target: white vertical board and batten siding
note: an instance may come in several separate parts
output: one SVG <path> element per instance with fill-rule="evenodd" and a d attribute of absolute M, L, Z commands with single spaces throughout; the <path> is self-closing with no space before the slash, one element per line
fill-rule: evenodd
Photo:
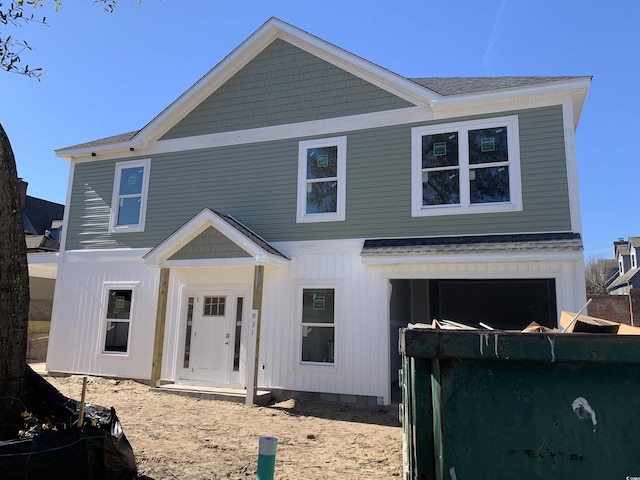
<path fill-rule="evenodd" d="M 51 343 L 55 347 L 49 349 L 47 359 L 47 370 L 52 371 L 145 379 L 150 379 L 151 360 L 156 313 L 159 270 L 146 267 L 139 258 L 108 262 L 97 262 L 92 254 L 81 255 L 60 265 L 54 299 L 51 338 Z M 127 354 L 103 353 L 106 304 L 105 289 L 110 285 L 134 288 Z"/>
<path fill-rule="evenodd" d="M 289 269 L 267 271 L 265 277 L 265 307 L 263 315 L 263 337 L 261 361 L 266 366 L 259 379 L 270 387 L 301 391 L 381 397 L 386 395 L 388 385 L 388 349 L 387 340 L 388 320 L 388 297 L 385 280 L 373 270 L 363 265 L 359 254 L 363 242 L 359 240 L 322 242 L 311 245 L 286 243 L 276 245 L 293 258 Z M 300 360 L 300 292 L 302 288 L 315 286 L 336 287 L 335 352 L 335 366 L 303 365 Z"/>

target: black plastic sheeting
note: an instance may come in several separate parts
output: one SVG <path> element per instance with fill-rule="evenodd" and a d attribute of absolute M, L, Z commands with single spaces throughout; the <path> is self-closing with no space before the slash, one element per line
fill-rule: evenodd
<path fill-rule="evenodd" d="M 92 404 L 85 404 L 84 415 L 85 420 L 82 428 L 78 428 L 79 402 L 64 396 L 44 379 L 28 367 L 25 382 L 25 411 L 30 413 L 24 424 L 31 424 L 31 429 L 25 432 L 26 438 L 0 442 L 0 478 L 4 480 L 23 479 L 50 479 L 129 480 L 138 478 L 134 454 L 131 446 L 125 436 L 115 410 Z"/>

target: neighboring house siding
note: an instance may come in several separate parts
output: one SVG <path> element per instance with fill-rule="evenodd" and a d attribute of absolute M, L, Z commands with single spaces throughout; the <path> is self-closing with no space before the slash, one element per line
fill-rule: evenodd
<path fill-rule="evenodd" d="M 180 260 L 226 258 L 236 258 L 251 257 L 248 253 L 230 240 L 214 228 L 210 227 L 196 237 L 192 241 L 169 258 L 169 260 Z"/>
<path fill-rule="evenodd" d="M 301 122 L 411 107 L 413 105 L 325 61 L 281 40 L 276 40 L 161 138 L 168 139 Z"/>
<path fill-rule="evenodd" d="M 523 205 L 524 211 L 514 212 L 411 218 L 411 127 L 437 122 L 427 122 L 341 133 L 347 136 L 346 221 L 317 224 L 296 224 L 297 157 L 299 138 L 166 154 L 152 157 L 146 228 L 144 232 L 110 235 L 108 229 L 115 161 L 107 161 L 78 164 L 75 169 L 67 243 L 67 250 L 94 248 L 152 248 L 205 207 L 230 215 L 270 242 L 377 237 L 402 237 L 532 232 L 571 231 L 571 226 L 561 106 L 510 112 L 519 116 Z"/>

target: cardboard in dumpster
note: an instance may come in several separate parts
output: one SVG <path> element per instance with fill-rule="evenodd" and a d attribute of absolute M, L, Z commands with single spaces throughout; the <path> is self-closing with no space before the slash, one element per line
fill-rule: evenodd
<path fill-rule="evenodd" d="M 566 333 L 592 333 L 626 335 L 640 335 L 640 327 L 633 326 L 586 315 L 579 315 L 573 324 L 569 325 L 577 314 L 569 312 L 562 311 L 560 319 L 560 325 L 563 330 L 566 326 L 570 325 Z"/>
<path fill-rule="evenodd" d="M 521 331 L 524 333 L 558 333 L 561 331 L 556 328 L 552 328 L 541 325 L 535 322 L 532 322 L 526 327 Z"/>

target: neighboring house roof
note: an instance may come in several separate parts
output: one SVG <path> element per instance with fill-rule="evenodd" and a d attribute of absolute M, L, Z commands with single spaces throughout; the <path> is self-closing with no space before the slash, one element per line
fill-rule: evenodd
<path fill-rule="evenodd" d="M 34 236 L 25 236 L 26 245 L 28 253 L 41 252 L 58 252 L 60 247 L 59 243 L 52 239 L 46 235 L 38 235 Z"/>
<path fill-rule="evenodd" d="M 421 256 L 465 253 L 466 254 L 493 253 L 506 254 L 510 253 L 547 252 L 565 252 L 570 251 L 581 252 L 583 248 L 580 235 L 576 233 L 559 233 L 555 234 L 523 234 L 501 235 L 467 236 L 420 238 L 392 239 L 370 239 L 365 241 L 362 251 L 362 257 L 389 256 Z"/>
<path fill-rule="evenodd" d="M 640 237 L 636 237 L 638 236 L 634 237 L 629 237 L 629 244 L 635 248 L 640 248 Z"/>
<path fill-rule="evenodd" d="M 617 246 L 617 254 L 622 256 L 629 255 L 630 253 L 630 251 L 628 245 L 621 245 Z"/>
<path fill-rule="evenodd" d="M 640 269 L 635 268 L 626 272 L 626 273 L 615 279 L 607 288 L 608 291 L 610 291 L 623 286 L 630 284 L 634 277 L 640 273 Z"/>
<path fill-rule="evenodd" d="M 62 220 L 64 215 L 64 205 L 33 197 L 27 195 L 25 205 L 23 209 L 23 218 L 26 217 L 34 232 L 29 232 L 38 235 L 44 235 L 46 231 L 51 228 L 53 220 Z M 25 230 L 27 230 L 27 224 L 25 224 Z"/>
<path fill-rule="evenodd" d="M 401 76 L 331 44 L 278 19 L 273 18 L 268 21 L 231 53 L 142 129 L 56 150 L 57 155 L 71 160 L 78 157 L 89 158 L 103 152 L 125 152 L 143 149 L 152 142 L 160 138 L 182 119 L 222 86 L 252 60 L 277 39 L 284 41 L 338 67 L 343 70 L 385 90 L 415 106 L 434 109 L 445 108 L 449 104 L 490 101 L 482 98 L 482 94 L 490 94 L 492 103 L 501 98 L 511 102 L 515 95 L 530 95 L 535 92 L 564 91 L 572 96 L 575 126 L 578 120 L 591 78 L 587 76 L 539 77 L 528 76 L 524 77 L 421 78 L 411 79 Z"/>

